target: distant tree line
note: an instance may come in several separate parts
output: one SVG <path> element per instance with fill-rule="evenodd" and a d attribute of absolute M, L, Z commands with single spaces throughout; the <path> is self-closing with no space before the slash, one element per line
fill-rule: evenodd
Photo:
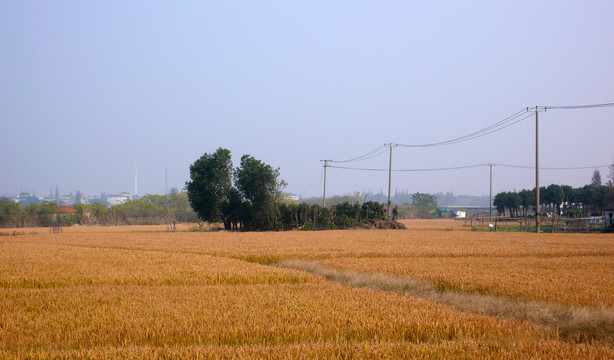
<path fill-rule="evenodd" d="M 409 202 L 399 203 L 392 202 L 391 206 L 393 219 L 423 219 L 434 218 L 438 216 L 437 210 L 438 202 L 438 194 L 417 193 L 412 193 L 409 197 Z M 357 204 L 361 205 L 368 202 L 363 201 L 369 196 L 367 195 L 363 196 L 358 192 L 346 195 L 327 197 L 327 205 L 334 206 L 342 204 Z M 380 204 L 383 213 L 386 214 L 387 206 L 383 206 L 386 201 L 370 201 L 367 203 L 375 204 Z M 316 202 L 314 198 L 310 198 L 310 202 L 304 201 L 310 205 L 322 204 L 322 198 L 318 198 Z"/>
<path fill-rule="evenodd" d="M 597 216 L 601 215 L 604 208 L 611 206 L 614 202 L 614 187 L 611 180 L 605 185 L 601 185 L 601 178 L 599 172 L 595 171 L 591 183 L 582 187 L 575 188 L 567 185 L 559 185 L 553 184 L 546 187 L 540 187 L 540 213 L 546 212 L 560 216 L 575 217 Z M 530 211 L 535 211 L 536 201 L 536 193 L 535 189 L 529 190 L 525 189 L 518 192 L 503 192 L 496 195 L 493 202 L 493 206 L 497 209 L 498 213 L 513 217 L 527 217 Z"/>
<path fill-rule="evenodd" d="M 445 206 L 457 206 L 488 207 L 489 201 L 489 196 L 456 195 L 451 192 L 442 193 L 442 191 L 434 194 L 437 204 Z M 387 203 L 387 195 L 382 193 L 366 193 L 354 192 L 354 193 L 342 195 L 336 195 L 327 197 L 327 205 L 331 206 L 345 202 L 362 204 L 366 200 L 383 203 Z M 406 190 L 401 191 L 396 191 L 391 197 L 391 202 L 401 207 L 412 204 L 414 194 Z M 322 196 L 318 197 L 311 197 L 301 198 L 300 201 L 311 205 L 316 204 L 322 204 Z"/>
<path fill-rule="evenodd" d="M 385 219 L 386 215 L 386 210 L 384 204 L 369 201 L 362 204 L 346 202 L 334 205 L 329 208 L 322 207 L 318 205 L 309 205 L 305 203 L 281 203 L 279 207 L 279 218 L 278 229 L 283 230 L 301 229 L 305 230 L 324 229 L 338 229 L 351 228 L 361 226 L 373 227 L 376 221 Z"/>
<path fill-rule="evenodd" d="M 147 195 L 140 199 L 126 202 L 120 205 L 108 207 L 100 203 L 86 204 L 76 204 L 71 207 L 61 206 L 53 202 L 44 202 L 40 204 L 32 204 L 25 207 L 5 197 L 0 198 L 0 227 L 40 227 L 82 225 L 149 225 L 166 224 L 174 230 L 177 223 L 198 221 L 196 214 L 192 211 L 185 192 L 181 193 L 174 191 L 168 195 Z"/>

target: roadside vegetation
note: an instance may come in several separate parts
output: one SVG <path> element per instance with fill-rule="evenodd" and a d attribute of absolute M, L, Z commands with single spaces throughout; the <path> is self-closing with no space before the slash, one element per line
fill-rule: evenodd
<path fill-rule="evenodd" d="M 173 192 L 168 195 L 147 195 L 137 200 L 128 201 L 120 205 L 109 207 L 100 203 L 86 204 L 76 204 L 72 206 L 61 206 L 53 202 L 45 202 L 39 205 L 35 204 L 24 206 L 7 198 L 0 198 L 0 227 L 7 228 L 42 227 L 49 227 L 79 225 L 152 225 L 165 224 L 174 230 L 178 223 L 194 223 L 199 220 L 189 205 L 186 193 Z"/>

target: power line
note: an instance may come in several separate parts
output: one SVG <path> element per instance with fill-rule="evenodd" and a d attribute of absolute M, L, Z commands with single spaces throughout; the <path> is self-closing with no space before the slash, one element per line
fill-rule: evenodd
<path fill-rule="evenodd" d="M 381 145 L 376 148 L 364 154 L 357 157 L 345 160 L 328 160 L 328 162 L 342 163 L 353 162 L 361 161 L 366 160 L 379 155 L 383 153 L 388 151 L 386 145 Z"/>
<path fill-rule="evenodd" d="M 428 147 L 450 145 L 456 143 L 472 140 L 504 129 L 528 118 L 532 116 L 530 115 L 520 117 L 528 112 L 528 110 L 524 109 L 504 119 L 479 130 L 463 136 L 440 142 L 423 144 L 389 144 L 394 146 L 407 147 Z M 380 155 L 388 151 L 387 148 L 389 145 L 384 144 L 362 155 L 346 160 L 332 160 L 329 162 L 338 163 L 343 163 L 363 161 Z"/>
<path fill-rule="evenodd" d="M 572 170 L 593 169 L 609 167 L 611 165 L 595 165 L 595 166 L 573 167 L 540 167 L 540 169 L 547 170 Z M 535 169 L 535 167 L 533 166 L 512 165 L 508 164 L 496 164 L 496 165 L 504 167 L 516 168 L 527 169 Z"/>
<path fill-rule="evenodd" d="M 393 169 L 392 172 L 422 172 L 445 171 L 464 169 L 473 168 L 491 165 L 505 167 L 527 169 L 534 169 L 534 166 L 529 166 L 494 163 L 484 163 L 482 164 L 477 164 L 462 166 L 451 167 L 435 168 L 407 169 Z M 611 165 L 596 165 L 594 166 L 572 167 L 540 167 L 540 169 L 547 170 L 572 170 L 593 169 L 609 167 Z M 369 171 L 381 172 L 388 171 L 390 169 L 367 168 L 348 167 L 329 165 L 330 168 L 333 168 L 346 170 Z"/>
<path fill-rule="evenodd" d="M 504 119 L 486 127 L 463 136 L 439 142 L 422 144 L 389 144 L 394 146 L 416 148 L 441 146 L 450 145 L 475 139 L 497 132 L 523 121 L 532 116 L 532 114 L 525 116 L 521 116 L 529 112 L 533 112 L 532 108 L 526 108 L 511 115 Z M 560 110 L 583 109 L 597 108 L 614 107 L 614 103 L 602 103 L 598 104 L 570 105 L 537 106 L 535 110 Z M 357 157 L 345 160 L 332 160 L 329 162 L 340 163 L 354 162 L 363 161 L 381 155 L 387 151 L 387 145 L 381 145 L 371 151 Z"/>
<path fill-rule="evenodd" d="M 548 110 L 552 109 L 553 110 L 559 110 L 580 109 L 600 108 L 609 107 L 614 107 L 614 103 L 604 103 L 600 104 L 579 105 L 557 106 L 543 106 L 544 109 Z"/>
<path fill-rule="evenodd" d="M 528 110 L 524 109 L 500 121 L 482 129 L 460 137 L 440 142 L 423 144 L 396 144 L 401 147 L 410 147 L 414 148 L 423 147 L 443 146 L 471 140 L 497 132 L 522 121 L 532 116 L 531 114 L 523 117 L 520 117 L 528 112 Z"/>

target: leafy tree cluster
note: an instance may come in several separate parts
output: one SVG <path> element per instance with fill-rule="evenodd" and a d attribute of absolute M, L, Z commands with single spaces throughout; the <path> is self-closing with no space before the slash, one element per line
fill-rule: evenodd
<path fill-rule="evenodd" d="M 600 182 L 592 181 L 591 184 L 576 188 L 566 185 L 559 185 L 553 184 L 546 187 L 540 187 L 540 211 L 550 212 L 561 216 L 576 217 L 581 217 L 594 215 L 597 216 L 601 215 L 603 209 L 614 201 L 614 187 L 600 184 Z M 531 190 L 524 189 L 519 192 L 503 192 L 496 195 L 494 199 L 493 204 L 499 213 L 515 217 L 527 216 L 530 210 L 535 210 L 535 189 Z M 599 180 L 594 177 L 593 180 Z"/>
<path fill-rule="evenodd" d="M 174 193 L 168 195 L 147 195 L 138 200 L 129 201 L 117 206 L 108 207 L 100 203 L 86 204 L 76 204 L 72 206 L 76 213 L 69 213 L 62 207 L 53 202 L 45 202 L 39 205 L 33 204 L 25 207 L 7 198 L 0 198 L 0 227 L 27 227 L 68 226 L 76 224 L 83 225 L 144 225 L 167 224 L 173 228 L 177 222 L 197 222 L 197 217 L 189 205 L 186 193 Z"/>
<path fill-rule="evenodd" d="M 357 226 L 361 222 L 370 221 L 383 218 L 382 204 L 371 202 L 360 204 L 347 201 L 325 208 L 319 206 L 286 201 L 283 190 L 287 183 L 279 179 L 280 171 L 249 155 L 243 155 L 238 168 L 233 168 L 230 150 L 220 148 L 211 154 L 205 153 L 190 166 L 190 180 L 186 184 L 187 194 L 193 209 L 203 221 L 222 222 L 226 230 L 239 229 L 246 231 L 256 231 L 302 229 L 325 229 Z"/>
<path fill-rule="evenodd" d="M 369 195 L 364 195 L 359 192 L 354 192 L 353 194 L 335 195 L 326 198 L 326 202 L 327 206 L 331 207 L 337 205 L 347 202 L 351 204 L 361 204 L 366 201 Z M 322 197 L 310 197 L 301 199 L 301 201 L 310 205 L 318 205 L 322 204 Z"/>
<path fill-rule="evenodd" d="M 3 196 L 0 200 L 0 227 L 24 227 L 47 226 L 52 226 L 57 224 L 70 225 L 77 223 L 78 220 L 75 214 L 66 213 L 60 206 L 52 202 L 44 202 L 40 204 L 32 204 L 24 206 Z"/>
<path fill-rule="evenodd" d="M 186 188 L 190 204 L 201 220 L 212 222 L 222 221 L 226 230 L 241 228 L 245 230 L 276 230 L 279 214 L 279 204 L 282 199 L 282 191 L 286 183 L 278 179 L 280 171 L 248 155 L 242 156 L 240 166 L 234 170 L 230 150 L 220 148 L 211 154 L 205 153 L 190 166 L 190 181 L 186 182 Z"/>
<path fill-rule="evenodd" d="M 373 224 L 376 220 L 383 220 L 385 216 L 385 207 L 382 203 L 368 201 L 361 204 L 357 203 L 344 202 L 327 208 L 316 205 L 310 205 L 306 203 L 296 204 L 281 203 L 279 207 L 279 229 L 287 230 L 298 229 L 310 230 L 317 229 L 339 229 L 356 227 L 362 224 L 369 223 Z"/>
<path fill-rule="evenodd" d="M 198 219 L 197 215 L 192 209 L 189 202 L 188 197 L 186 192 L 179 193 L 176 189 L 172 189 L 170 194 L 166 195 L 146 195 L 140 200 L 146 203 L 150 203 L 158 208 L 159 214 L 164 218 L 164 222 L 171 227 L 175 232 L 177 223 L 183 223 L 196 222 Z"/>
<path fill-rule="evenodd" d="M 417 218 L 431 218 L 436 216 L 437 212 L 437 198 L 435 195 L 420 193 L 412 194 L 412 203 L 417 210 Z"/>

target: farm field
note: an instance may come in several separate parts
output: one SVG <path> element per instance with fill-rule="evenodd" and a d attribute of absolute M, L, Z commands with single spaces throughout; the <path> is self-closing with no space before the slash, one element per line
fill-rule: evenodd
<path fill-rule="evenodd" d="M 164 226 L 132 227 L 66 227 L 61 234 L 51 234 L 47 228 L 4 229 L 0 238 L 0 358 L 326 358 L 595 358 L 614 358 L 612 338 L 575 342 L 560 336 L 555 329 L 523 321 L 479 315 L 409 295 L 340 285 L 303 271 L 275 266 L 283 261 L 298 260 L 343 270 L 421 280 L 461 292 L 494 294 L 520 300 L 540 300 L 572 307 L 589 307 L 612 313 L 614 306 L 614 235 L 498 233 L 463 231 L 452 222 L 407 222 L 408 230 L 362 230 L 303 232 L 250 233 L 166 231 Z"/>

